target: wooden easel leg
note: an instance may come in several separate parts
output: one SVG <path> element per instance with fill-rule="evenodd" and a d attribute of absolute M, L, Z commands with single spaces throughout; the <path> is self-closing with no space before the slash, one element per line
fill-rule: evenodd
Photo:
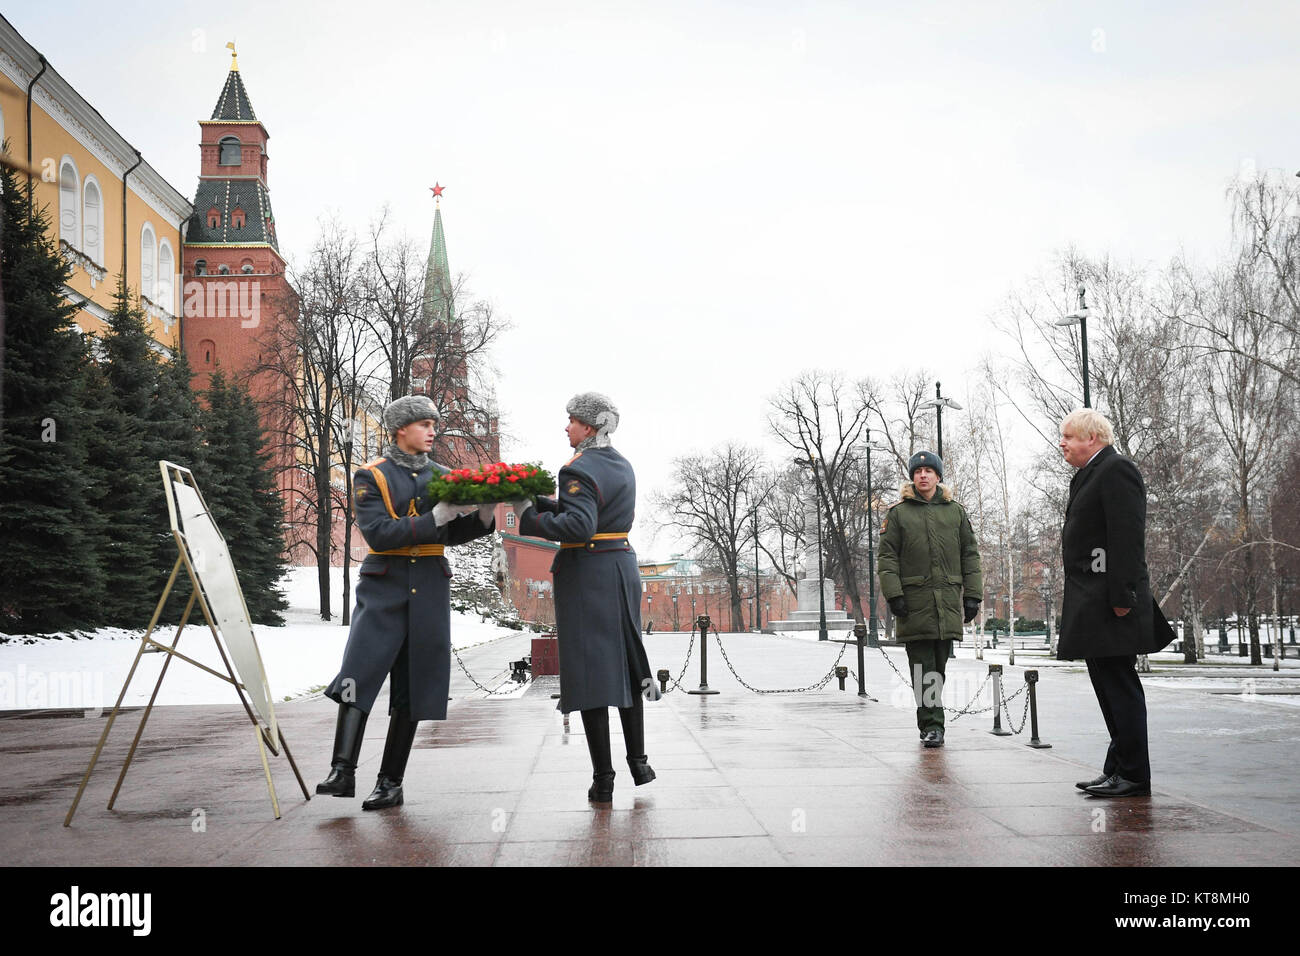
<path fill-rule="evenodd" d="M 163 680 L 173 658 L 169 653 L 161 669 L 154 689 L 148 702 L 107 806 L 109 810 L 113 809 L 115 802 L 153 708 Z M 177 629 L 171 648 L 174 650 L 177 646 L 182 632 L 187 623 L 197 596 L 197 589 L 191 595 Z"/>
<path fill-rule="evenodd" d="M 100 756 L 108 735 L 119 712 L 124 699 L 142 655 L 150 642 L 150 638 L 168 598 L 183 560 L 178 556 L 167 583 L 157 605 L 149 626 L 112 710 L 64 822 L 64 827 L 69 827 L 94 768 Z"/>
<path fill-rule="evenodd" d="M 265 748 L 262 737 L 262 728 L 258 725 L 255 730 L 259 753 L 263 767 L 273 807 L 275 819 L 279 820 L 281 816 L 276 793 L 270 771 Z"/>
<path fill-rule="evenodd" d="M 282 731 L 277 727 L 280 744 L 302 790 L 305 799 L 309 801 L 311 799 L 311 795 L 291 754 L 288 747 Z"/>

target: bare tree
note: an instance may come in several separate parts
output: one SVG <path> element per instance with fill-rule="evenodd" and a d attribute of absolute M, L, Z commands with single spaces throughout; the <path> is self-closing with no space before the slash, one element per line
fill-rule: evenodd
<path fill-rule="evenodd" d="M 740 575 L 743 551 L 749 534 L 750 501 L 755 499 L 762 459 L 757 451 L 745 446 L 729 443 L 713 454 L 684 456 L 674 460 L 671 488 L 652 496 L 661 527 L 672 528 L 684 533 L 694 544 L 704 564 L 715 564 L 723 577 L 729 593 L 733 628 L 744 630 Z"/>
<path fill-rule="evenodd" d="M 314 554 L 317 566 L 321 619 L 330 620 L 330 571 L 334 513 L 339 504 L 332 483 L 339 453 L 338 439 L 344 421 L 354 416 L 355 400 L 349 405 L 349 373 L 357 351 L 363 348 L 359 275 L 360 261 L 356 239 L 336 220 L 325 222 L 304 269 L 290 273 L 295 295 L 262 335 L 260 372 L 272 374 L 277 384 L 276 432 L 272 440 L 281 447 L 277 459 L 288 463 L 294 499 L 288 536 Z"/>
<path fill-rule="evenodd" d="M 825 529 L 825 537 L 845 593 L 858 624 L 866 620 L 859 584 L 861 552 L 855 545 L 855 535 L 861 537 L 865 529 L 864 503 L 865 444 L 870 414 L 863 387 L 846 383 L 839 374 L 814 370 L 806 372 L 785 385 L 769 402 L 771 410 L 767 420 L 774 435 L 805 460 L 816 464 Z"/>
<path fill-rule="evenodd" d="M 386 369 L 390 400 L 415 392 L 428 395 L 439 409 L 437 444 L 455 452 L 447 464 L 454 466 L 480 460 L 488 452 L 491 428 L 497 417 L 491 380 L 496 372 L 491 364 L 490 347 L 511 326 L 486 301 L 474 299 L 463 274 L 454 279 L 430 268 L 415 242 L 406 236 L 392 237 L 386 208 L 371 228 L 365 264 L 364 295 L 366 306 L 363 319 L 376 341 Z"/>

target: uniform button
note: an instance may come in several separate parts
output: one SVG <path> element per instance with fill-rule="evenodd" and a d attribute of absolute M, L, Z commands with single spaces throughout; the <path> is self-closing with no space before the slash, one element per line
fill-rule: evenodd
<path fill-rule="evenodd" d="M 413 588 L 411 590 L 412 595 L 413 594 L 417 593 L 417 589 Z"/>
<path fill-rule="evenodd" d="M 416 563 L 416 559 L 415 558 L 411 558 L 410 561 L 410 563 Z"/>

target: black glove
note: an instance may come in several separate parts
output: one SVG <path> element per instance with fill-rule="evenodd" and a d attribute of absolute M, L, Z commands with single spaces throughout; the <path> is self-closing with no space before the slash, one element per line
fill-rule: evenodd
<path fill-rule="evenodd" d="M 964 623 L 971 623 L 978 614 L 981 602 L 979 599 L 971 598 L 964 598 L 963 602 L 964 612 Z"/>
<path fill-rule="evenodd" d="M 889 607 L 894 616 L 898 618 L 905 618 L 908 614 L 905 598 L 901 595 L 888 600 Z"/>

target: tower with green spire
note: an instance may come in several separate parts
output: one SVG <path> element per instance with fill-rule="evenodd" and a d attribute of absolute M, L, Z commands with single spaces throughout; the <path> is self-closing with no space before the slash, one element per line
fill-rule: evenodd
<path fill-rule="evenodd" d="M 435 202 L 433 225 L 424 283 L 421 326 L 412 373 L 416 393 L 427 394 L 440 410 L 440 433 L 435 444 L 434 458 L 453 468 L 500 460 L 498 425 L 494 402 L 472 393 L 469 381 L 469 356 L 463 337 L 463 317 L 457 298 L 457 288 L 449 268 L 440 201 L 444 187 L 436 183 L 431 189 Z"/>

